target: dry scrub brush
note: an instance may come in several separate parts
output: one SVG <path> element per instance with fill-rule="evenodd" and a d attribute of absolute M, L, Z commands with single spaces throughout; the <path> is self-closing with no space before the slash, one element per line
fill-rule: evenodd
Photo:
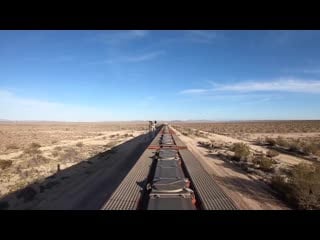
<path fill-rule="evenodd" d="M 231 148 L 232 149 L 230 150 L 234 152 L 234 156 L 235 160 L 240 161 L 242 161 L 247 160 L 250 154 L 250 149 L 248 145 L 244 143 L 234 143 Z"/>
<path fill-rule="evenodd" d="M 277 175 L 272 178 L 272 186 L 292 205 L 299 209 L 320 209 L 320 168 L 319 164 L 313 164 L 313 165 L 301 163 L 292 168 L 290 172 L 287 177 Z"/>

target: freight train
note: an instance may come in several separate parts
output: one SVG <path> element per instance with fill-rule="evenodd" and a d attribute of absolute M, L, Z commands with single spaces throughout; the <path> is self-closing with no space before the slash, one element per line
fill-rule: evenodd
<path fill-rule="evenodd" d="M 180 139 L 172 128 L 166 124 L 158 126 L 156 131 L 156 135 L 127 175 L 101 208 L 105 210 L 235 210 L 237 208 L 231 199 L 225 194 L 212 177 L 203 167 L 195 156 L 190 152 L 188 148 Z M 151 139 L 146 137 L 147 140 Z"/>
<path fill-rule="evenodd" d="M 160 210 L 164 209 L 168 210 L 172 209 L 177 210 L 196 210 L 195 203 L 196 203 L 194 191 L 190 187 L 190 181 L 185 175 L 181 165 L 183 165 L 178 151 L 175 147 L 176 145 L 169 129 L 167 125 L 165 125 L 162 130 L 162 134 L 159 140 L 159 147 L 156 152 L 155 155 L 156 166 L 154 175 L 150 183 L 148 183 L 147 188 L 149 199 L 147 206 L 147 210 Z"/>

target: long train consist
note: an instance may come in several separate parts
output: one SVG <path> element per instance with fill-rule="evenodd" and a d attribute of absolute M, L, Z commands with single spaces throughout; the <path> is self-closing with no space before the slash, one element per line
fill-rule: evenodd
<path fill-rule="evenodd" d="M 164 209 L 187 210 L 196 210 L 195 203 L 196 203 L 194 191 L 190 189 L 190 180 L 185 175 L 181 166 L 182 162 L 172 136 L 167 125 L 165 125 L 162 130 L 159 144 L 155 157 L 156 164 L 154 176 L 146 189 L 149 191 L 149 199 L 147 209 L 150 210 Z"/>
<path fill-rule="evenodd" d="M 237 209 L 232 201 L 221 189 L 185 145 L 168 125 L 163 125 L 158 128 L 156 137 L 154 138 L 149 146 L 140 157 L 134 166 L 115 191 L 102 207 L 103 210 L 135 210 L 139 209 L 144 210 L 232 210 Z"/>

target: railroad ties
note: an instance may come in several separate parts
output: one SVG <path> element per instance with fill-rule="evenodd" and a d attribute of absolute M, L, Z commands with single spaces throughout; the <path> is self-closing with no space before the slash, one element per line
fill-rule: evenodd
<path fill-rule="evenodd" d="M 160 131 L 156 136 L 112 195 L 102 208 L 104 210 L 135 210 L 139 209 L 156 210 L 194 210 L 198 209 L 205 210 L 232 210 L 237 209 L 231 200 L 216 183 L 210 174 L 207 173 L 200 163 L 187 148 L 185 144 L 181 141 L 172 129 L 168 125 L 164 125 Z"/>

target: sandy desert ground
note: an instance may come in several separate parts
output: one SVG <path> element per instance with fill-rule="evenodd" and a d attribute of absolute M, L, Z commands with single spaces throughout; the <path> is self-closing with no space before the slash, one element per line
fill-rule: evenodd
<path fill-rule="evenodd" d="M 1 122 L 0 129 L 0 209 L 97 209 L 126 175 L 139 155 L 148 144 L 147 130 L 148 126 L 146 122 L 84 123 L 50 123 L 46 122 L 30 123 L 25 122 L 15 123 Z M 173 123 L 172 125 L 183 142 L 187 144 L 188 148 L 197 158 L 203 166 L 213 177 L 221 187 L 234 201 L 239 209 L 271 210 L 295 208 L 285 200 L 271 184 L 275 176 L 287 177 L 289 171 L 302 163 L 312 166 L 319 163 L 320 135 L 320 121 L 273 121 L 271 122 L 212 123 Z M 307 183 L 312 185 L 312 194 L 316 197 L 305 204 L 303 208 L 318 208 L 319 180 L 308 179 Z M 235 161 L 234 144 L 245 144 L 250 150 L 250 158 L 244 161 Z M 262 160 L 268 163 L 265 167 Z M 308 195 L 311 190 L 306 189 Z M 273 155 L 269 156 L 271 150 Z"/>
<path fill-rule="evenodd" d="M 179 133 L 180 138 L 187 144 L 189 149 L 194 153 L 208 171 L 217 181 L 225 191 L 236 203 L 240 209 L 286 209 L 290 208 L 286 202 L 275 189 L 271 187 L 274 177 L 279 176 L 286 178 L 291 170 L 296 166 L 303 164 L 314 166 L 318 166 L 320 159 L 320 121 L 279 121 L 279 122 L 207 123 L 177 123 L 173 125 Z M 232 145 L 242 143 L 249 147 L 251 154 L 251 159 L 243 161 L 235 161 Z M 303 184 L 309 181 L 308 186 L 312 186 L 313 195 L 318 196 L 318 191 L 319 181 L 312 179 L 302 179 Z M 267 168 L 263 168 L 254 161 L 262 159 L 270 163 Z M 312 200 L 311 206 L 318 205 L 317 200 Z M 276 142 L 271 145 L 266 143 L 272 140 Z M 276 156 L 269 157 L 270 151 Z M 299 186 L 302 190 L 307 192 L 312 190 L 307 189 L 303 189 Z M 306 197 L 299 192 L 301 198 Z M 312 151 L 303 151 L 312 149 Z"/>
<path fill-rule="evenodd" d="M 108 150 L 146 132 L 148 125 L 142 122 L 118 123 L 48 123 L 44 122 L 30 123 L 23 122 L 15 123 L 10 122 L 4 123 L 0 123 L 0 172 L 0 198 L 9 193 L 17 190 L 52 175 L 56 173 L 58 169 L 62 170 L 74 165 L 100 153 Z"/>

